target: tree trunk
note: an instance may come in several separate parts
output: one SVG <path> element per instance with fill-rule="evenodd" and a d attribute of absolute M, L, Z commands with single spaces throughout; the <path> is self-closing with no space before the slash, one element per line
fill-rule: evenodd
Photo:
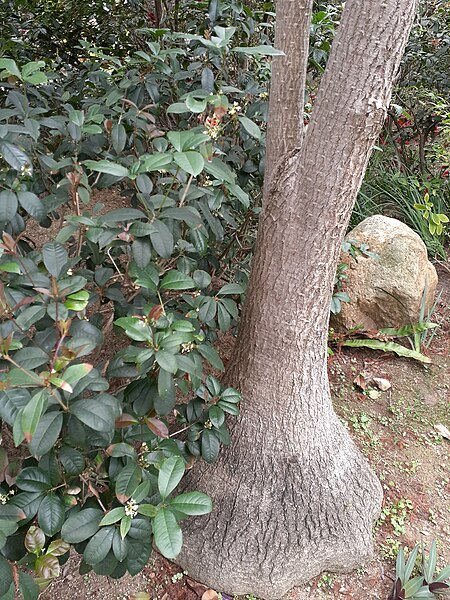
<path fill-rule="evenodd" d="M 285 56 L 277 59 L 273 62 L 269 110 L 269 123 L 277 123 L 277 128 L 269 126 L 266 138 L 265 169 L 265 189 L 270 184 L 270 180 L 283 156 L 288 154 L 300 147 L 304 129 L 303 117 L 306 76 L 308 57 L 311 17 L 313 0 L 278 0 L 276 4 L 277 16 L 275 35 L 275 47 L 284 52 Z"/>
<path fill-rule="evenodd" d="M 216 507 L 211 515 L 185 523 L 185 542 L 178 562 L 194 577 L 225 593 L 251 593 L 272 600 L 323 571 L 349 571 L 370 557 L 372 548 L 372 526 L 380 508 L 382 493 L 380 484 L 333 411 L 326 370 L 327 327 L 333 283 L 340 247 L 374 142 L 384 120 L 395 76 L 413 19 L 416 3 L 409 0 L 348 0 L 316 101 L 316 106 L 301 149 L 285 160 L 284 170 L 274 173 L 266 192 L 246 304 L 227 381 L 242 391 L 241 417 L 232 426 L 232 442 L 214 466 L 201 465 L 192 471 L 190 486 L 210 493 Z M 272 112 L 270 127 L 279 130 L 284 111 Z M 294 98 L 283 110 L 296 110 L 298 99 Z"/>

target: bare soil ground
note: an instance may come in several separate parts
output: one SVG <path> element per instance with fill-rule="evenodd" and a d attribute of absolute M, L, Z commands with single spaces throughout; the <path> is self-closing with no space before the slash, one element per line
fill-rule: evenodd
<path fill-rule="evenodd" d="M 391 355 L 366 351 L 345 349 L 336 352 L 329 360 L 330 382 L 336 410 L 355 441 L 367 457 L 382 482 L 385 494 L 382 518 L 375 527 L 375 556 L 371 563 L 349 574 L 339 575 L 325 573 L 305 586 L 289 593 L 284 600 L 365 599 L 386 600 L 392 585 L 395 557 L 399 544 L 411 548 L 422 539 L 426 547 L 433 539 L 437 539 L 441 564 L 450 564 L 450 441 L 439 435 L 435 426 L 441 424 L 450 429 L 450 262 L 438 264 L 440 299 L 432 319 L 441 326 L 429 348 L 423 348 L 433 361 L 427 366 Z M 81 600 L 98 598 L 104 600 L 138 600 L 138 592 L 146 592 L 152 600 L 200 600 L 207 588 L 193 581 L 175 565 L 155 554 L 141 574 L 116 581 L 93 574 L 78 575 L 79 558 L 74 555 L 64 567 L 61 577 L 53 582 L 42 595 L 42 600 Z M 362 373 L 366 378 L 377 377 L 387 379 L 392 385 L 385 393 L 369 388 L 363 390 L 354 382 Z M 125 207 L 128 200 L 107 190 L 95 199 L 104 203 L 107 209 Z M 33 230 L 33 238 L 38 246 L 53 237 L 53 230 Z M 218 346 L 225 358 L 232 352 L 233 342 L 227 334 Z M 223 594 L 223 600 L 231 600 L 230 596 Z M 112 340 L 110 346 L 115 346 L 119 340 Z M 250 595 L 244 600 L 258 600 Z"/>

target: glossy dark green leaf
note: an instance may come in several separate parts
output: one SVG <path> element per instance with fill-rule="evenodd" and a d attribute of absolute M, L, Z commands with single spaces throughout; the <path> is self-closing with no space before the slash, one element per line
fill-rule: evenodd
<path fill-rule="evenodd" d="M 107 394 L 100 394 L 93 398 L 88 398 L 76 401 L 70 407 L 71 413 L 77 417 L 82 422 L 94 430 L 101 432 L 109 432 L 113 430 L 116 417 L 118 416 L 119 407 L 117 399 Z"/>
<path fill-rule="evenodd" d="M 104 560 L 111 549 L 115 528 L 111 526 L 109 527 L 105 527 L 101 529 L 91 538 L 83 552 L 83 557 L 87 564 L 94 565 Z"/>
<path fill-rule="evenodd" d="M 78 450 L 67 445 L 61 445 L 59 452 L 59 458 L 64 468 L 64 470 L 67 474 L 72 476 L 81 474 L 83 472 L 85 465 L 85 460 L 83 454 Z"/>
<path fill-rule="evenodd" d="M 8 222 L 12 220 L 16 214 L 18 205 L 17 195 L 13 192 L 5 190 L 0 192 L 0 222 Z"/>
<path fill-rule="evenodd" d="M 220 448 L 220 443 L 218 439 L 210 429 L 204 429 L 202 433 L 201 444 L 201 450 L 203 459 L 208 463 L 213 463 L 217 458 Z"/>
<path fill-rule="evenodd" d="M 224 366 L 222 361 L 219 355 L 215 349 L 209 344 L 204 343 L 198 345 L 197 348 L 198 352 L 215 368 L 224 371 Z"/>
<path fill-rule="evenodd" d="M 38 522 L 40 527 L 47 536 L 52 537 L 58 532 L 59 532 L 64 522 L 65 514 L 65 505 L 59 496 L 54 493 L 49 493 L 41 502 L 38 512 Z"/>
<path fill-rule="evenodd" d="M 38 600 L 39 595 L 41 590 L 31 575 L 20 570 L 19 573 L 19 588 L 24 600 Z"/>
<path fill-rule="evenodd" d="M 21 424 L 22 431 L 27 441 L 30 442 L 37 428 L 42 415 L 46 409 L 48 401 L 48 394 L 47 390 L 40 390 L 34 394 L 28 404 L 22 409 Z"/>
<path fill-rule="evenodd" d="M 28 212 L 28 214 L 38 221 L 41 221 L 47 217 L 47 209 L 45 205 L 36 194 L 29 192 L 22 191 L 17 194 L 19 204 Z"/>
<path fill-rule="evenodd" d="M 0 555 L 0 597 L 7 594 L 10 588 L 13 583 L 13 577 L 12 570 L 11 566 L 7 560 Z"/>
<path fill-rule="evenodd" d="M 39 422 L 29 445 L 30 450 L 34 456 L 40 457 L 49 452 L 56 442 L 59 436 L 63 422 L 63 414 L 58 411 L 51 411 L 42 416 Z"/>
<path fill-rule="evenodd" d="M 66 520 L 61 530 L 61 537 L 66 541 L 72 544 L 79 543 L 91 537 L 98 531 L 101 518 L 102 520 L 103 513 L 100 509 L 88 508 L 80 510 L 80 511 Z"/>
<path fill-rule="evenodd" d="M 63 245 L 55 241 L 52 241 L 45 243 L 42 249 L 43 260 L 45 266 L 51 275 L 58 278 L 62 272 L 62 268 L 66 266 L 68 259 L 68 255 L 66 250 Z"/>
<path fill-rule="evenodd" d="M 212 501 L 206 494 L 199 492 L 190 492 L 179 495 L 169 502 L 169 506 L 171 509 L 184 514 L 185 515 L 204 515 L 210 513 L 212 510 Z"/>
<path fill-rule="evenodd" d="M 116 479 L 115 490 L 116 496 L 120 502 L 124 503 L 129 500 L 135 490 L 141 481 L 142 477 L 142 469 L 135 463 L 130 463 L 123 468 Z"/>
<path fill-rule="evenodd" d="M 165 460 L 161 465 L 158 476 L 158 487 L 160 495 L 164 499 L 171 494 L 183 477 L 185 470 L 185 465 L 183 459 L 179 457 L 174 456 Z"/>
<path fill-rule="evenodd" d="M 157 514 L 153 521 L 153 529 L 155 544 L 162 555 L 169 559 L 173 559 L 176 558 L 181 550 L 182 544 L 182 533 L 174 515 L 169 509 L 163 507 Z"/>
<path fill-rule="evenodd" d="M 43 470 L 37 467 L 27 467 L 19 473 L 16 482 L 16 484 L 21 490 L 31 492 L 44 492 L 50 489 L 52 485 L 49 474 Z"/>
<path fill-rule="evenodd" d="M 170 270 L 163 278 L 160 286 L 162 290 L 163 289 L 182 290 L 195 288 L 196 285 L 192 278 L 176 270 Z"/>
<path fill-rule="evenodd" d="M 111 175 L 122 178 L 129 176 L 129 170 L 125 167 L 116 163 L 111 162 L 107 160 L 91 161 L 93 160 L 84 160 L 84 166 L 94 171 Z"/>

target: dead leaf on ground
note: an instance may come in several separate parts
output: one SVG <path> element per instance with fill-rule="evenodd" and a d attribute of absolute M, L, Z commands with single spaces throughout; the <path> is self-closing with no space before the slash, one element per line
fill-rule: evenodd
<path fill-rule="evenodd" d="M 437 424 L 436 423 L 435 428 L 442 437 L 450 441 L 450 431 L 448 428 L 441 424 Z"/>
<path fill-rule="evenodd" d="M 364 390 L 368 387 L 369 383 L 369 381 L 364 373 L 359 373 L 353 381 L 353 383 L 361 389 Z"/>

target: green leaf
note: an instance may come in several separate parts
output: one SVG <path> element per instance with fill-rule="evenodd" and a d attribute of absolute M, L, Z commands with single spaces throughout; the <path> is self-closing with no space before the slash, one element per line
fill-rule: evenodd
<path fill-rule="evenodd" d="M 83 552 L 83 559 L 87 564 L 94 565 L 105 559 L 111 548 L 115 529 L 114 527 L 106 527 L 101 529 L 91 538 Z"/>
<path fill-rule="evenodd" d="M 169 166 L 172 163 L 173 157 L 171 153 L 162 153 L 156 153 L 149 155 L 141 155 L 140 160 L 141 166 L 139 171 L 142 173 L 147 172 L 157 171 Z"/>
<path fill-rule="evenodd" d="M 7 541 L 8 537 L 12 535 L 16 532 L 18 528 L 18 524 L 15 522 L 10 520 L 0 519 L 0 549 L 4 547 Z"/>
<path fill-rule="evenodd" d="M 28 156 L 21 148 L 3 140 L 0 140 L 0 154 L 3 155 L 4 160 L 14 169 L 20 173 L 25 172 L 32 174 L 32 161 Z"/>
<path fill-rule="evenodd" d="M 76 383 L 92 371 L 93 365 L 86 363 L 81 363 L 83 364 L 72 365 L 67 368 L 61 378 L 67 383 L 73 387 Z"/>
<path fill-rule="evenodd" d="M 41 590 L 31 575 L 22 571 L 19 571 L 19 588 L 24 600 L 38 600 L 39 595 Z"/>
<path fill-rule="evenodd" d="M 127 515 L 122 518 L 122 519 L 120 523 L 120 534 L 122 539 L 124 539 L 128 533 L 130 529 L 132 521 L 132 518 Z"/>
<path fill-rule="evenodd" d="M 125 511 L 124 507 L 118 507 L 109 511 L 103 518 L 100 522 L 98 526 L 104 526 L 111 525 L 117 522 L 122 519 L 125 515 Z"/>
<path fill-rule="evenodd" d="M 254 138 L 260 140 L 261 138 L 261 131 L 259 127 L 250 119 L 244 115 L 241 115 L 238 117 L 241 124 L 248 134 Z"/>
<path fill-rule="evenodd" d="M 121 470 L 116 480 L 115 491 L 117 499 L 122 503 L 124 503 L 128 501 L 137 487 L 140 483 L 142 478 L 142 470 L 140 466 L 135 463 L 130 463 Z"/>
<path fill-rule="evenodd" d="M 20 191 L 17 195 L 19 204 L 27 211 L 29 215 L 38 221 L 41 221 L 46 218 L 47 214 L 47 209 L 45 205 L 39 198 L 36 194 L 29 192 Z"/>
<path fill-rule="evenodd" d="M 48 491 L 52 486 L 50 475 L 45 471 L 36 467 L 27 467 L 21 471 L 18 476 L 16 482 L 17 487 L 24 491 L 33 492 L 41 492 Z"/>
<path fill-rule="evenodd" d="M 175 152 L 174 156 L 174 160 L 177 165 L 186 172 L 195 177 L 200 174 L 203 170 L 205 163 L 203 157 L 199 152 L 193 151 L 187 151 L 185 152 Z"/>
<path fill-rule="evenodd" d="M 79 400 L 70 405 L 70 412 L 75 415 L 78 419 L 89 427 L 100 432 L 109 432 L 113 431 L 116 417 L 118 416 L 118 400 L 107 394 L 100 394 L 96 397 Z"/>
<path fill-rule="evenodd" d="M 196 287 L 196 285 L 192 278 L 176 270 L 170 270 L 163 278 L 160 285 L 161 289 L 167 289 L 178 290 L 191 289 Z"/>
<path fill-rule="evenodd" d="M 205 271 L 201 270 L 197 270 L 193 272 L 192 277 L 196 285 L 199 289 L 203 289 L 208 287 L 211 283 L 211 276 Z"/>
<path fill-rule="evenodd" d="M 43 259 L 45 266 L 51 275 L 55 277 L 59 277 L 63 269 L 66 265 L 68 261 L 68 255 L 63 245 L 54 241 L 45 243 L 42 249 Z"/>
<path fill-rule="evenodd" d="M 64 522 L 65 516 L 65 506 L 61 498 L 54 493 L 49 493 L 41 502 L 38 512 L 38 522 L 40 527 L 47 536 L 52 537 L 58 532 L 59 532 Z"/>
<path fill-rule="evenodd" d="M 114 533 L 113 542 L 112 546 L 114 555 L 119 562 L 123 562 L 125 558 L 126 558 L 128 554 L 129 546 L 127 540 L 123 540 L 120 535 L 119 531 L 116 529 Z"/>
<path fill-rule="evenodd" d="M 42 555 L 35 561 L 35 571 L 39 578 L 46 580 L 58 577 L 60 574 L 60 567 L 58 559 L 54 556 L 48 555 Z"/>
<path fill-rule="evenodd" d="M 48 547 L 46 553 L 53 556 L 62 556 L 70 551 L 70 545 L 66 542 L 61 539 L 56 539 L 51 542 Z"/>
<path fill-rule="evenodd" d="M 81 510 L 73 516 L 70 516 L 64 524 L 61 530 L 61 537 L 67 542 L 71 544 L 79 543 L 93 536 L 98 530 L 100 521 L 103 515 L 101 509 L 87 508 Z"/>
<path fill-rule="evenodd" d="M 212 510 L 212 501 L 206 494 L 199 492 L 188 492 L 178 496 L 169 502 L 169 507 L 172 509 L 182 513 L 185 515 L 202 515 L 210 513 Z"/>
<path fill-rule="evenodd" d="M 226 388 L 222 393 L 220 397 L 221 397 L 221 399 L 229 403 L 234 403 L 236 404 L 240 402 L 242 398 L 239 392 L 233 388 Z"/>
<path fill-rule="evenodd" d="M 199 344 L 196 348 L 199 353 L 215 368 L 221 371 L 225 370 L 223 363 L 219 355 L 215 349 L 210 345 L 205 343 L 203 344 Z"/>
<path fill-rule="evenodd" d="M 269 45 L 259 45 L 252 47 L 236 47 L 231 50 L 235 52 L 241 53 L 247 55 L 270 56 L 283 56 L 286 54 L 280 50 L 278 50 L 273 47 Z"/>
<path fill-rule="evenodd" d="M 243 294 L 245 291 L 242 286 L 243 285 L 230 283 L 231 284 L 226 284 L 220 288 L 220 290 L 216 293 L 219 295 L 228 295 Z"/>
<path fill-rule="evenodd" d="M 168 352 L 163 350 L 160 350 L 155 353 L 155 357 L 156 361 L 160 367 L 170 373 L 175 374 L 178 369 L 178 365 L 176 357 Z"/>
<path fill-rule="evenodd" d="M 75 476 L 80 474 L 83 472 L 85 465 L 85 460 L 83 455 L 80 451 L 76 449 L 66 445 L 61 445 L 59 452 L 59 457 L 64 469 L 66 474 L 70 476 Z"/>
<path fill-rule="evenodd" d="M 113 322 L 114 324 L 124 329 L 127 335 L 132 339 L 136 341 L 147 341 L 151 340 L 153 336 L 152 332 L 150 328 L 143 320 L 136 317 L 122 317 Z"/>
<path fill-rule="evenodd" d="M 185 465 L 183 459 L 179 457 L 173 456 L 164 461 L 161 466 L 158 476 L 158 488 L 161 496 L 164 500 L 174 490 L 181 480 L 185 471 Z"/>
<path fill-rule="evenodd" d="M 49 355 L 45 351 L 40 348 L 34 347 L 27 347 L 15 352 L 14 359 L 16 363 L 20 364 L 20 366 L 26 369 L 34 369 L 45 364 L 49 361 Z"/>
<path fill-rule="evenodd" d="M 6 595 L 13 582 L 12 568 L 7 560 L 0 555 L 0 597 Z"/>
<path fill-rule="evenodd" d="M 20 328 L 24 330 L 27 330 L 33 325 L 39 321 L 45 316 L 46 312 L 46 305 L 40 305 L 38 306 L 32 306 L 24 309 L 16 319 L 16 321 Z M 36 382 L 36 376 L 35 379 Z"/>
<path fill-rule="evenodd" d="M 213 158 L 212 161 L 205 161 L 204 169 L 216 179 L 223 181 L 229 184 L 235 184 L 235 175 L 227 165 L 217 158 Z"/>
<path fill-rule="evenodd" d="M 41 417 L 46 410 L 48 399 L 48 394 L 47 390 L 41 390 L 36 393 L 22 411 L 21 423 L 22 431 L 27 442 L 31 442 L 32 437 L 36 430 Z"/>
<path fill-rule="evenodd" d="M 138 508 L 138 513 L 149 517 L 152 518 L 157 514 L 158 510 L 159 509 L 155 506 L 150 504 L 141 504 Z"/>
<path fill-rule="evenodd" d="M 202 457 L 206 462 L 210 464 L 214 462 L 217 458 L 220 448 L 220 443 L 218 439 L 210 429 L 204 429 L 202 433 L 201 446 Z"/>
<path fill-rule="evenodd" d="M 9 262 L 4 263 L 0 264 L 0 271 L 10 273 L 20 274 L 22 273 L 21 268 L 18 262 L 9 261 L 11 262 Z"/>
<path fill-rule="evenodd" d="M 210 420 L 215 427 L 219 427 L 223 424 L 225 419 L 225 415 L 222 409 L 216 405 L 209 408 L 208 416 Z"/>
<path fill-rule="evenodd" d="M 205 98 L 199 100 L 195 98 L 193 94 L 188 94 L 185 100 L 186 107 L 188 108 L 190 112 L 196 113 L 200 113 L 204 112 L 207 106 L 207 99 Z"/>
<path fill-rule="evenodd" d="M 162 555 L 169 559 L 175 559 L 181 550 L 182 544 L 182 533 L 174 515 L 169 509 L 163 508 L 158 512 L 153 521 L 153 531 L 155 544 Z"/>
<path fill-rule="evenodd" d="M 182 152 L 193 149 L 198 146 L 202 143 L 211 140 L 207 134 L 200 133 L 193 131 L 188 130 L 186 131 L 172 131 L 168 132 L 167 137 L 171 143 L 178 152 Z"/>
<path fill-rule="evenodd" d="M 127 138 L 125 127 L 120 123 L 115 123 L 112 128 L 111 133 L 111 140 L 113 144 L 113 147 L 116 153 L 119 154 L 122 152 L 125 147 Z"/>
<path fill-rule="evenodd" d="M 227 188 L 232 195 L 235 196 L 244 207 L 245 208 L 249 208 L 250 204 L 250 199 L 248 194 L 242 190 L 242 189 L 239 185 L 233 184 L 229 184 L 228 183 Z"/>
<path fill-rule="evenodd" d="M 165 223 L 160 220 L 156 220 L 152 223 L 154 230 L 150 234 L 150 240 L 157 254 L 163 258 L 170 258 L 172 254 L 174 246 L 174 242 L 172 233 Z"/>
<path fill-rule="evenodd" d="M 125 177 L 129 176 L 129 170 L 125 167 L 116 163 L 111 162 L 107 160 L 94 161 L 90 160 L 86 160 L 83 164 L 87 168 L 97 172 L 105 173 L 111 175 L 119 177 Z"/>
<path fill-rule="evenodd" d="M 18 204 L 17 195 L 13 192 L 5 190 L 0 193 L 0 222 L 8 222 L 12 220 L 15 216 L 18 208 Z M 1 152 L 1 145 L 0 150 Z"/>
<path fill-rule="evenodd" d="M 363 347 L 375 350 L 380 350 L 386 352 L 393 352 L 400 356 L 414 359 L 424 363 L 431 363 L 431 359 L 417 351 L 407 348 L 399 344 L 392 342 L 386 342 L 381 340 L 371 339 L 356 339 L 352 340 L 346 340 L 341 344 L 344 346 L 358 348 Z"/>
<path fill-rule="evenodd" d="M 13 59 L 5 58 L 0 58 L 0 69 L 4 69 L 5 70 L 10 74 L 16 77 L 20 80 L 22 80 L 22 75 L 16 63 Z"/>

